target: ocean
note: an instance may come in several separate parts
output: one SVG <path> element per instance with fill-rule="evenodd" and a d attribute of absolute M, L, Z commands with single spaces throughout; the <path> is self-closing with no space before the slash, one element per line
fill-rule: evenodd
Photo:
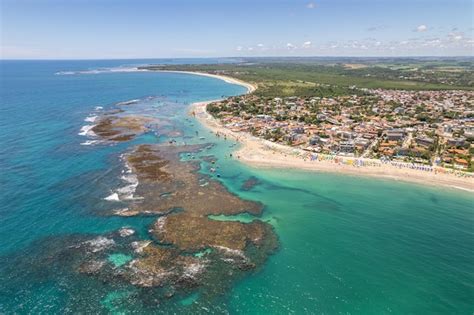
<path fill-rule="evenodd" d="M 214 59 L 165 59 L 161 60 L 41 61 L 0 61 L 0 314 L 110 313 L 117 314 L 141 313 L 302 314 L 472 314 L 474 295 L 474 198 L 469 193 L 452 189 L 429 187 L 380 179 L 291 170 L 268 170 L 249 167 L 230 157 L 236 145 L 209 132 L 189 115 L 188 107 L 190 103 L 246 93 L 245 88 L 213 78 L 184 74 L 129 71 L 135 64 L 214 63 L 223 61 Z M 261 202 L 264 208 L 261 220 L 272 225 L 280 246 L 264 264 L 237 279 L 217 297 L 204 301 L 204 294 L 197 289 L 185 296 L 177 295 L 165 302 L 156 300 L 151 291 L 115 283 L 113 278 L 103 281 L 74 271 L 72 259 L 61 250 L 81 241 L 111 233 L 125 227 L 135 230 L 140 240 L 153 240 L 147 231 L 157 218 L 153 216 L 122 217 L 110 215 L 109 211 L 114 204 L 110 197 L 123 185 L 121 155 L 139 143 L 168 143 L 170 136 L 146 133 L 131 141 L 114 144 L 97 143 L 87 133 L 95 118 L 118 103 L 137 100 L 128 110 L 168 119 L 183 135 L 172 138 L 191 143 L 213 143 L 209 153 L 217 158 L 219 168 L 218 175 L 203 166 L 200 172 L 222 183 L 228 190 L 241 198 Z M 214 216 L 214 220 L 234 220 L 249 222 L 257 218 L 247 214 L 234 216 Z M 125 255 L 116 254 L 114 262 L 118 267 L 129 260 Z M 251 187 L 244 186 L 251 179 Z"/>

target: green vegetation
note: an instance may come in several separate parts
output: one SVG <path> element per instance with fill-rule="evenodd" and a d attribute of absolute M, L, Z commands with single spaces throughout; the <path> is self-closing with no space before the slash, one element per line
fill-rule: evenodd
<path fill-rule="evenodd" d="M 147 66 L 143 68 L 158 70 L 198 71 L 226 75 L 246 81 L 258 84 L 259 88 L 254 94 L 265 97 L 306 96 L 327 97 L 359 94 L 362 92 L 357 88 L 371 88 L 421 90 L 473 90 L 474 78 L 474 62 L 470 60 L 443 60 L 445 61 L 411 59 L 407 60 L 387 59 L 351 59 L 347 58 L 333 59 L 295 58 L 253 58 L 237 64 L 172 65 Z"/>

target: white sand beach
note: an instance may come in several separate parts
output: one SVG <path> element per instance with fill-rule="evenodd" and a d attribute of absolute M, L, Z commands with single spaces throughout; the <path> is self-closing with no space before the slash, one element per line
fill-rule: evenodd
<path fill-rule="evenodd" d="M 164 70 L 152 70 L 154 71 L 163 72 L 182 73 L 196 75 L 204 76 L 219 79 L 231 84 L 235 84 L 243 86 L 248 89 L 247 93 L 251 93 L 256 90 L 257 86 L 247 82 L 223 75 L 219 75 L 201 72 L 184 71 Z M 215 101 L 210 101 L 213 102 L 218 100 L 213 100 Z"/>

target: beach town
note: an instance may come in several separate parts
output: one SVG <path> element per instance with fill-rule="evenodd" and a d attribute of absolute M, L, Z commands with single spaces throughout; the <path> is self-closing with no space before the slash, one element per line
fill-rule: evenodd
<path fill-rule="evenodd" d="M 450 90 L 440 91 L 415 91 L 354 88 L 354 95 L 329 98 L 309 97 L 264 98 L 251 94 L 257 87 L 232 78 L 215 76 L 235 84 L 244 84 L 250 90 L 247 94 L 213 102 L 195 103 L 191 112 L 218 135 L 243 144 L 234 156 L 244 162 L 255 166 L 268 167 L 284 167 L 382 177 L 433 185 L 441 185 L 470 191 L 474 191 L 474 143 L 474 92 Z"/>

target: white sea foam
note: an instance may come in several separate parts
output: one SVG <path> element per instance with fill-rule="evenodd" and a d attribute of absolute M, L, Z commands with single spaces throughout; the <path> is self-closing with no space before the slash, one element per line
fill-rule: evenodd
<path fill-rule="evenodd" d="M 114 240 L 101 236 L 100 236 L 96 238 L 88 241 L 86 241 L 83 243 L 91 247 L 92 252 L 96 252 L 101 251 L 114 245 L 115 244 Z"/>
<path fill-rule="evenodd" d="M 133 248 L 136 253 L 142 253 L 144 249 L 145 248 L 152 242 L 150 241 L 135 241 L 131 243 L 132 248 Z"/>
<path fill-rule="evenodd" d="M 119 195 L 116 193 L 112 193 L 112 194 L 104 198 L 104 200 L 111 201 L 120 201 Z"/>
<path fill-rule="evenodd" d="M 101 106 L 96 106 L 95 109 L 97 111 L 101 110 L 104 108 Z"/>
<path fill-rule="evenodd" d="M 139 69 L 136 67 L 113 67 L 109 68 L 103 68 L 87 70 L 75 71 L 61 71 L 54 73 L 57 75 L 72 75 L 91 74 L 114 73 L 129 72 L 145 72 L 149 70 L 145 69 Z"/>
<path fill-rule="evenodd" d="M 92 116 L 89 116 L 84 119 L 84 121 L 89 122 L 95 122 L 98 116 L 94 115 L 90 115 Z"/>
<path fill-rule="evenodd" d="M 88 140 L 79 144 L 85 146 L 94 145 L 102 142 L 99 140 Z"/>
<path fill-rule="evenodd" d="M 135 234 L 135 230 L 132 230 L 134 229 L 124 227 L 119 230 L 119 234 L 121 237 L 125 237 L 130 236 L 134 234 Z"/>
<path fill-rule="evenodd" d="M 76 73 L 73 71 L 60 71 L 55 73 L 57 75 L 72 75 Z"/>
<path fill-rule="evenodd" d="M 230 258 L 224 258 L 223 260 L 227 262 L 235 262 L 235 259 L 231 259 L 233 258 L 237 258 L 243 261 L 244 262 L 249 262 L 249 258 L 245 255 L 243 251 L 229 248 L 224 246 L 214 245 L 213 247 L 221 251 L 225 255 Z"/>
<path fill-rule="evenodd" d="M 129 208 L 121 208 L 123 209 L 118 209 L 113 211 L 114 214 L 121 216 L 128 216 L 127 213 L 128 215 Z"/>
<path fill-rule="evenodd" d="M 155 229 L 159 231 L 164 231 L 164 228 L 167 218 L 166 216 L 163 216 L 159 218 L 155 223 Z"/>
<path fill-rule="evenodd" d="M 102 69 L 98 71 L 107 72 L 145 72 L 149 70 L 145 69 L 138 69 L 138 67 L 114 67 L 112 68 Z"/>
<path fill-rule="evenodd" d="M 131 168 L 129 164 L 125 162 L 125 168 L 126 169 L 122 170 L 122 174 L 121 179 L 128 184 L 124 186 L 117 189 L 117 193 L 120 195 L 120 199 L 125 200 L 130 200 L 139 199 L 141 198 L 134 195 L 137 187 L 139 184 L 138 177 L 134 174 L 133 173 Z M 122 155 L 122 160 L 124 156 Z"/>
<path fill-rule="evenodd" d="M 461 190 L 469 192 L 474 192 L 474 190 L 467 188 L 462 187 L 453 185 L 450 186 L 450 187 Z"/>
<path fill-rule="evenodd" d="M 79 133 L 78 134 L 82 136 L 87 136 L 92 137 L 97 135 L 91 130 L 96 126 L 94 125 L 86 125 L 82 127 Z"/>
<path fill-rule="evenodd" d="M 183 276 L 191 278 L 194 278 L 203 271 L 205 270 L 206 264 L 200 263 L 192 263 L 192 264 L 185 266 L 184 270 L 183 271 Z"/>
<path fill-rule="evenodd" d="M 117 103 L 115 104 L 118 106 L 125 105 L 129 105 L 137 103 L 141 100 L 138 99 L 132 99 L 134 100 L 125 101 Z"/>
<path fill-rule="evenodd" d="M 136 188 L 138 187 L 139 183 L 137 175 L 133 174 L 131 167 L 125 162 L 125 169 L 122 170 L 122 174 L 121 178 L 126 184 L 126 185 L 115 190 L 116 191 L 104 199 L 106 200 L 113 201 L 119 201 L 134 200 L 141 199 L 143 198 L 135 195 Z M 125 155 L 122 154 L 121 157 L 123 160 Z"/>
<path fill-rule="evenodd" d="M 121 199 L 127 200 L 136 199 L 134 195 L 134 194 L 139 183 L 138 180 L 137 176 L 133 174 L 128 174 L 130 175 L 124 175 L 120 178 L 129 184 L 125 186 L 118 189 L 117 188 L 117 193 L 119 193 L 122 198 Z"/>

